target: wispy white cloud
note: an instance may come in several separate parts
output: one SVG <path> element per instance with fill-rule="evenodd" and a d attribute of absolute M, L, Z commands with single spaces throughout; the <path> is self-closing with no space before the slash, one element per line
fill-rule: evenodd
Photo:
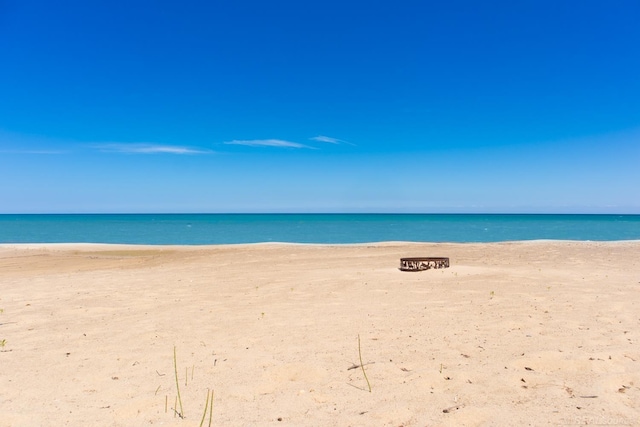
<path fill-rule="evenodd" d="M 238 145 L 254 147 L 272 147 L 295 148 L 313 148 L 299 143 L 284 140 L 274 139 L 266 139 L 264 140 L 236 140 L 224 142 L 224 144 L 229 145 Z"/>
<path fill-rule="evenodd" d="M 314 141 L 329 143 L 336 144 L 338 144 L 342 141 L 340 139 L 324 136 L 320 135 L 312 138 L 309 138 Z"/>
<path fill-rule="evenodd" d="M 182 155 L 205 154 L 210 154 L 212 151 L 183 146 L 162 145 L 158 144 L 136 143 L 126 144 L 128 143 L 111 143 L 107 144 L 95 145 L 100 151 L 107 152 L 111 152 L 135 154 L 173 154 Z"/>
<path fill-rule="evenodd" d="M 320 135 L 309 139 L 318 142 L 328 143 L 333 144 L 342 144 L 355 145 L 347 141 L 336 138 Z"/>

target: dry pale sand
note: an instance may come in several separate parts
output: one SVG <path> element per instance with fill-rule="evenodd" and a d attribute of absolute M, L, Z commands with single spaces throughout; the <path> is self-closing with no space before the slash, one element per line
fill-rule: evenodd
<path fill-rule="evenodd" d="M 276 244 L 203 247 L 143 247 L 92 245 L 0 245 L 0 425 L 5 426 L 199 426 L 208 388 L 215 390 L 211 426 L 293 426 L 574 425 L 579 424 L 640 425 L 640 242 L 537 242 L 488 244 L 417 244 L 395 243 L 350 246 L 280 245 Z M 451 268 L 412 273 L 398 271 L 400 256 L 449 256 Z M 185 419 L 175 417 L 174 345 Z M 359 363 L 358 336 L 371 392 L 360 368 L 350 369 Z"/>

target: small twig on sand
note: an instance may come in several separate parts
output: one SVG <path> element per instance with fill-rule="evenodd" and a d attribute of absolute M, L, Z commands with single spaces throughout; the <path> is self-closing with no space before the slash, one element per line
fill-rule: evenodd
<path fill-rule="evenodd" d="M 442 413 L 450 413 L 456 410 L 460 409 L 465 406 L 462 403 L 461 405 L 457 405 L 453 406 L 443 409 Z"/>
<path fill-rule="evenodd" d="M 357 364 L 353 364 L 346 370 L 351 370 L 359 368 L 362 366 L 370 365 L 371 364 L 375 364 L 375 362 L 368 362 L 363 365 Z"/>

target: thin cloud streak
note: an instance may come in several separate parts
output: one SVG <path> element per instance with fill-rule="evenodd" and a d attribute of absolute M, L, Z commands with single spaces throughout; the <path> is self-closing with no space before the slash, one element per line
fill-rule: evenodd
<path fill-rule="evenodd" d="M 355 145 L 347 141 L 336 138 L 326 136 L 322 135 L 321 135 L 314 137 L 310 138 L 310 140 L 327 143 L 334 144 L 342 144 Z"/>
<path fill-rule="evenodd" d="M 184 155 L 207 154 L 211 154 L 213 151 L 197 149 L 183 146 L 160 145 L 154 144 L 144 144 L 138 143 L 134 144 L 116 143 L 111 144 L 106 144 L 98 145 L 97 147 L 100 151 L 107 152 L 112 152 L 130 154 L 169 154 Z"/>
<path fill-rule="evenodd" d="M 263 140 L 236 140 L 224 142 L 224 144 L 229 145 L 237 145 L 253 147 L 268 147 L 291 148 L 312 148 L 312 147 L 294 142 L 284 140 L 272 139 L 267 139 Z"/>

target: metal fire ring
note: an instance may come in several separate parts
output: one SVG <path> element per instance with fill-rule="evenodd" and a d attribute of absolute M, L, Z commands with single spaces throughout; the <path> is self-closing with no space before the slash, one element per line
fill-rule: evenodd
<path fill-rule="evenodd" d="M 411 258 L 400 258 L 400 271 L 420 271 L 432 269 L 447 268 L 450 266 L 449 257 L 415 257 Z"/>

